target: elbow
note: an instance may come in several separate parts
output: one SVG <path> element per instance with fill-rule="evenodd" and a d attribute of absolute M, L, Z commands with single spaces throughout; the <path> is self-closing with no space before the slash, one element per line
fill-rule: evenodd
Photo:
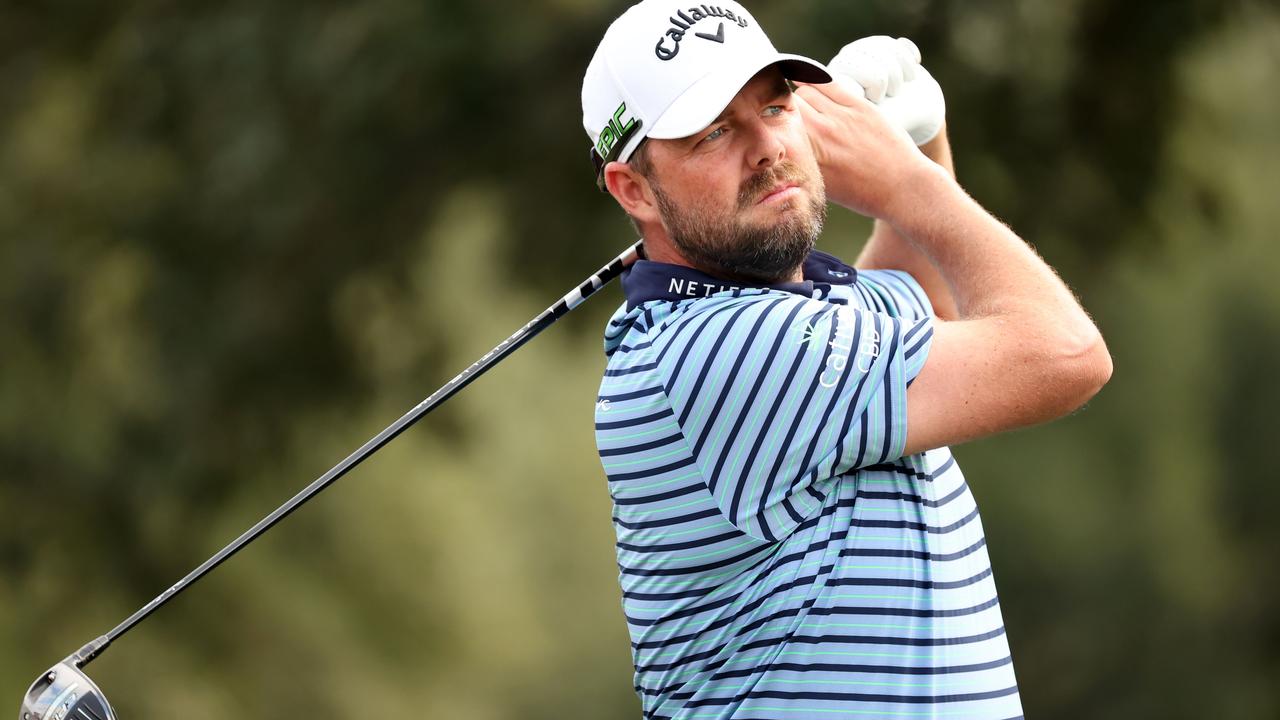
<path fill-rule="evenodd" d="M 1054 407 L 1054 415 L 1061 416 L 1074 412 L 1094 397 L 1111 378 L 1113 370 L 1113 361 L 1102 334 L 1092 325 L 1089 332 L 1059 341 L 1054 349 L 1051 374 L 1051 382 L 1054 389 L 1047 398 Z"/>
<path fill-rule="evenodd" d="M 1094 383 L 1089 394 L 1090 398 L 1097 394 L 1110 380 L 1114 369 L 1112 357 L 1107 346 L 1099 332 L 1092 352 L 1093 372 L 1092 378 Z"/>

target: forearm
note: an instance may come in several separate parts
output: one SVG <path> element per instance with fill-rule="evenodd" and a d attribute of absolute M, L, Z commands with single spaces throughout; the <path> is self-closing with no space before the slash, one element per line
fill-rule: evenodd
<path fill-rule="evenodd" d="M 906 453 L 913 453 L 1051 420 L 1078 409 L 1109 380 L 1112 370 L 1111 358 L 1098 330 L 1056 273 L 1022 240 L 986 212 L 938 168 L 921 164 L 918 178 L 912 178 L 914 201 L 905 200 L 885 212 L 896 230 L 928 255 L 952 288 L 960 320 L 936 323 L 927 362 L 907 392 L 909 417 Z"/>
<path fill-rule="evenodd" d="M 897 200 L 885 224 L 919 251 L 927 259 L 949 289 L 958 320 L 972 320 L 997 318 L 1029 343 L 1044 341 L 1046 347 L 1068 355 L 1088 352 L 1102 341 L 1096 327 L 1059 276 L 1018 236 L 984 210 L 943 170 L 924 171 L 911 183 L 912 190 Z"/>
<path fill-rule="evenodd" d="M 917 281 L 928 297 L 936 316 L 945 320 L 953 320 L 959 318 L 951 289 L 942 275 L 923 251 L 903 237 L 887 222 L 877 219 L 872 233 L 855 263 L 855 267 L 871 269 L 892 269 L 905 271 Z M 920 151 L 944 169 L 953 179 L 955 175 L 950 147 L 944 127 L 934 139 L 920 147 Z"/>
<path fill-rule="evenodd" d="M 1110 363 L 1097 328 L 1056 274 L 1026 243 L 972 200 L 944 167 L 923 156 L 904 131 L 893 129 L 873 105 L 833 85 L 801 87 L 796 93 L 831 200 L 864 215 L 882 219 L 899 236 L 906 239 L 936 271 L 952 296 L 957 320 L 983 321 L 984 332 L 1020 346 L 1013 365 L 1028 360 L 1052 377 L 1062 368 L 1048 366 L 1073 357 L 1086 357 Z"/>

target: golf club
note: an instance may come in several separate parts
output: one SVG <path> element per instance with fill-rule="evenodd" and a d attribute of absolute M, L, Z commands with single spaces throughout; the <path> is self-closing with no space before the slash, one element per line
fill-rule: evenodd
<path fill-rule="evenodd" d="M 116 640 L 178 594 L 254 540 L 434 409 L 618 276 L 643 255 L 642 241 L 636 243 L 424 400 L 165 591 L 107 633 L 95 639 L 43 673 L 33 683 L 23 699 L 19 720 L 115 720 L 114 711 L 101 691 L 82 669 Z"/>

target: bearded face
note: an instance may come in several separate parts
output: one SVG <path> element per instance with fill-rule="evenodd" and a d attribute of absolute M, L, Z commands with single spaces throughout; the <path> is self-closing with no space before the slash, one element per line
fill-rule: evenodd
<path fill-rule="evenodd" d="M 714 276 L 743 283 L 769 285 L 789 280 L 814 246 L 826 220 L 825 191 L 820 173 L 814 168 L 808 172 L 795 162 L 787 160 L 751 176 L 743 182 L 732 207 L 685 206 L 665 192 L 655 176 L 649 179 L 663 223 L 674 246 L 695 267 Z M 766 200 L 779 186 L 796 186 L 779 199 Z"/>

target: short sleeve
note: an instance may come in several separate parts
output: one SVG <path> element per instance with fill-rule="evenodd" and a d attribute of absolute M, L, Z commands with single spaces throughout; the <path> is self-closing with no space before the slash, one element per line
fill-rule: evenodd
<path fill-rule="evenodd" d="M 867 309 L 888 314 L 898 318 L 916 320 L 936 316 L 927 295 L 913 276 L 903 271 L 878 269 L 872 270 L 858 270 L 855 286 L 860 304 Z"/>
<path fill-rule="evenodd" d="M 932 321 L 927 315 L 914 321 L 855 307 L 776 293 L 717 302 L 685 319 L 691 325 L 665 353 L 660 365 L 665 390 L 690 451 L 722 513 L 743 532 L 770 541 L 789 533 L 825 501 L 833 479 L 854 469 L 902 457 L 906 438 L 906 386 L 923 367 L 932 335 Z"/>

